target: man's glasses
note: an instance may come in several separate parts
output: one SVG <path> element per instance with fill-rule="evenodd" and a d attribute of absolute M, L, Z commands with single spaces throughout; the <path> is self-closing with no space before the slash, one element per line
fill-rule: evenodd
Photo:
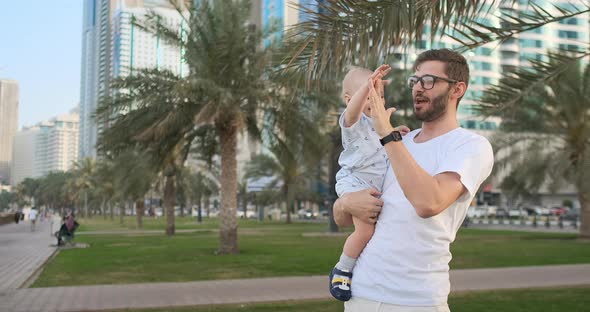
<path fill-rule="evenodd" d="M 434 86 L 437 80 L 438 79 L 451 83 L 455 83 L 459 81 L 451 79 L 450 79 L 427 74 L 428 75 L 420 76 L 422 77 L 414 76 L 410 76 L 407 81 L 407 86 L 411 89 L 413 89 L 416 84 L 416 83 L 420 82 L 423 89 L 428 90 L 432 89 Z"/>

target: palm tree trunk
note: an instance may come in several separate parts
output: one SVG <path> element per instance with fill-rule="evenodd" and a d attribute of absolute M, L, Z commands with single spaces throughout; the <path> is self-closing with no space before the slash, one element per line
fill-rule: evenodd
<path fill-rule="evenodd" d="M 292 188 L 288 185 L 287 184 L 285 192 L 286 194 L 286 212 L 287 218 L 286 223 L 288 224 L 292 223 L 291 216 L 291 212 L 294 201 L 292 192 Z"/>
<path fill-rule="evenodd" d="M 143 227 L 143 217 L 145 209 L 145 203 L 144 198 L 143 198 L 136 200 L 135 204 L 136 208 L 137 227 L 138 229 L 142 229 Z"/>
<path fill-rule="evenodd" d="M 84 216 L 85 218 L 89 218 L 88 201 L 88 192 L 86 189 L 84 192 Z"/>
<path fill-rule="evenodd" d="M 205 198 L 204 203 L 206 215 L 207 218 L 210 218 L 210 197 L 208 196 L 206 197 Z"/>
<path fill-rule="evenodd" d="M 109 200 L 108 204 L 110 212 L 110 220 L 113 221 L 114 221 L 114 206 L 112 202 L 110 201 Z"/>
<path fill-rule="evenodd" d="M 589 164 L 590 158 L 585 157 L 578 162 L 576 162 L 574 166 L 579 173 L 577 177 L 576 182 L 576 188 L 578 195 L 578 199 L 580 203 L 580 218 L 579 237 L 585 239 L 590 239 L 590 200 L 589 196 L 590 192 L 590 182 L 588 178 L 588 174 L 584 174 L 588 171 L 584 170 L 589 167 L 590 163 Z M 579 154 L 583 155 L 585 153 L 581 152 Z"/>
<path fill-rule="evenodd" d="M 220 244 L 218 254 L 235 254 L 239 253 L 237 241 L 237 221 L 236 217 L 237 205 L 236 194 L 237 196 L 237 163 L 236 159 L 237 149 L 237 126 L 233 120 L 228 121 L 217 125 L 217 131 L 220 137 L 221 153 L 221 188 L 220 227 Z"/>
<path fill-rule="evenodd" d="M 247 219 L 247 206 L 248 202 L 247 198 L 246 191 L 244 190 L 242 198 L 242 202 L 243 218 L 246 219 Z"/>
<path fill-rule="evenodd" d="M 126 213 L 126 205 L 128 205 L 128 204 L 127 200 L 126 202 L 123 202 L 120 207 L 120 224 L 123 224 L 124 222 L 124 217 Z"/>
<path fill-rule="evenodd" d="M 106 220 L 107 219 L 105 206 L 106 204 L 106 199 L 107 198 L 103 197 L 101 204 L 100 210 L 104 220 Z"/>
<path fill-rule="evenodd" d="M 588 194 L 582 191 L 578 191 L 578 198 L 580 202 L 580 218 L 581 218 L 580 222 L 581 224 L 579 230 L 579 234 L 580 238 L 590 239 L 590 199 L 588 198 Z"/>
<path fill-rule="evenodd" d="M 165 187 L 164 194 L 164 207 L 166 215 L 166 230 L 165 228 L 166 235 L 175 235 L 175 217 L 174 213 L 175 213 L 174 209 L 175 197 L 175 176 L 171 175 L 166 177 Z"/>
<path fill-rule="evenodd" d="M 197 203 L 198 209 L 197 214 L 198 218 L 198 222 L 201 223 L 202 221 L 202 203 L 201 196 L 198 196 L 197 199 Z"/>
<path fill-rule="evenodd" d="M 192 199 L 191 197 L 187 197 L 186 203 L 187 213 L 189 217 L 189 219 L 192 218 L 193 210 L 193 204 Z"/>

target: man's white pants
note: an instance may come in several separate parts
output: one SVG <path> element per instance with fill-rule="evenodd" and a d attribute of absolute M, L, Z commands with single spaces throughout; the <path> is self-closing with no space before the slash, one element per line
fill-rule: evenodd
<path fill-rule="evenodd" d="M 438 306 L 403 306 L 379 302 L 356 297 L 354 297 L 348 301 L 344 303 L 345 312 L 451 312 L 447 304 L 443 304 Z"/>

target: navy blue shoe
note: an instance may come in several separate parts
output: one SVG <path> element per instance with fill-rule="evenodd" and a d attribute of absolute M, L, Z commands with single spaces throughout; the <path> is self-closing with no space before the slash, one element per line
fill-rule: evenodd
<path fill-rule="evenodd" d="M 352 273 L 345 270 L 340 270 L 336 268 L 333 268 L 330 273 L 330 292 L 332 296 L 338 300 L 342 301 L 346 301 L 350 300 L 351 296 L 351 285 Z"/>

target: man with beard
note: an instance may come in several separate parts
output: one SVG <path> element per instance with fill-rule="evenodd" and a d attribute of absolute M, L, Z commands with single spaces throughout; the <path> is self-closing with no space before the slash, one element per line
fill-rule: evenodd
<path fill-rule="evenodd" d="M 372 188 L 346 194 L 337 200 L 334 206 L 334 218 L 340 226 L 351 226 L 353 216 L 367 223 L 376 224 L 374 235 L 358 258 L 354 271 L 355 280 L 352 286 L 352 299 L 345 303 L 345 311 L 449 311 L 447 300 L 450 289 L 449 273 L 450 247 L 465 216 L 469 205 L 480 185 L 491 173 L 493 162 L 493 153 L 490 143 L 483 137 L 459 127 L 456 115 L 458 104 L 466 91 L 469 79 L 469 67 L 464 57 L 448 49 L 425 51 L 418 56 L 414 65 L 414 75 L 408 78 L 408 85 L 412 91 L 415 117 L 422 122 L 422 127 L 411 132 L 402 138 L 389 122 L 389 117 L 395 109 L 385 110 L 382 97 L 382 83 L 371 84 L 370 101 L 374 128 L 379 135 L 391 165 L 387 170 L 382 194 Z"/>

